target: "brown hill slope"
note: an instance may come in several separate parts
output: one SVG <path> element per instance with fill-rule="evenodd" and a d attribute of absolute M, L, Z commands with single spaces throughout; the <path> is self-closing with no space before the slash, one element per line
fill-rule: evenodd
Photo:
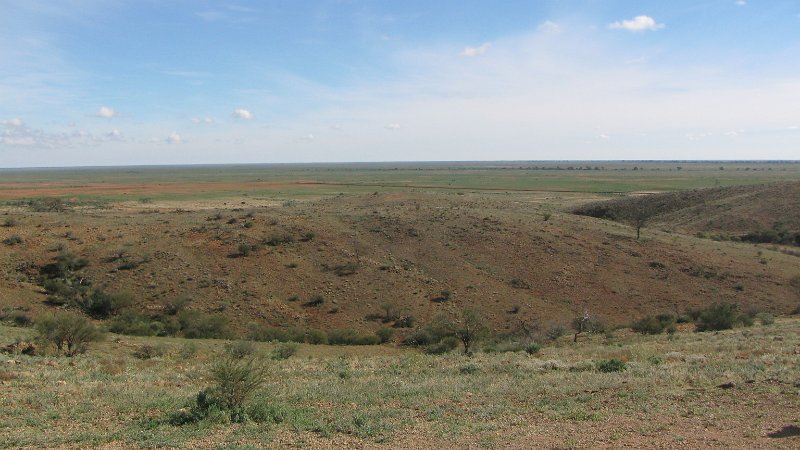
<path fill-rule="evenodd" d="M 80 276 L 111 292 L 126 291 L 133 295 L 135 309 L 156 310 L 178 297 L 188 297 L 190 309 L 227 314 L 240 331 L 250 322 L 320 328 L 377 329 L 381 324 L 369 317 L 380 315 L 385 303 L 424 322 L 440 311 L 455 317 L 465 306 L 478 306 L 496 330 L 512 329 L 521 321 L 567 323 L 585 308 L 613 323 L 625 323 L 641 315 L 696 307 L 722 299 L 783 314 L 795 308 L 799 298 L 789 281 L 800 273 L 800 258 L 735 243 L 718 243 L 686 236 L 652 233 L 638 242 L 628 226 L 569 214 L 556 214 L 544 221 L 540 207 L 521 196 L 402 193 L 333 198 L 256 208 L 193 209 L 187 204 L 176 210 L 144 205 L 117 206 L 111 209 L 39 213 L 19 210 L 10 211 L 18 225 L 0 230 L 0 238 L 18 234 L 24 242 L 14 245 L 0 245 L 0 306 L 24 306 L 36 313 L 52 308 L 37 281 L 38 269 L 52 261 L 60 245 L 89 260 Z M 246 256 L 240 255 L 242 244 L 260 246 Z M 322 295 L 323 302 L 314 306 L 305 304 L 313 295 Z M 442 290 L 452 294 L 443 302 Z"/>
<path fill-rule="evenodd" d="M 777 229 L 792 233 L 800 232 L 800 182 L 785 182 L 771 184 L 690 190 L 649 195 L 633 196 L 583 205 L 573 210 L 576 214 L 622 221 L 628 221 L 640 211 L 649 216 L 648 227 L 694 234 L 698 232 L 715 233 L 732 236 L 741 236 L 751 233 Z"/>

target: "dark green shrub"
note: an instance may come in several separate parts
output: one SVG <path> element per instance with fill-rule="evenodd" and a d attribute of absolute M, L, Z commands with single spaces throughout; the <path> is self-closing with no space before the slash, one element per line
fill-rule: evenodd
<path fill-rule="evenodd" d="M 290 244 L 294 242 L 294 237 L 288 233 L 283 235 L 274 235 L 264 241 L 264 244 L 270 246 L 277 246 L 281 245 Z"/>
<path fill-rule="evenodd" d="M 36 321 L 35 327 L 42 342 L 54 345 L 58 353 L 62 353 L 67 356 L 73 356 L 85 352 L 89 343 L 100 340 L 102 335 L 93 324 L 84 317 L 73 313 L 63 312 L 52 315 L 45 316 Z"/>
<path fill-rule="evenodd" d="M 214 338 L 221 339 L 230 338 L 232 335 L 227 317 L 219 314 L 203 314 L 196 311 L 185 310 L 178 314 L 178 320 L 180 324 L 181 334 L 185 337 L 190 339 L 199 338 Z"/>
<path fill-rule="evenodd" d="M 125 310 L 114 318 L 109 325 L 109 331 L 120 334 L 139 336 L 166 336 L 176 334 L 179 328 L 179 324 L 176 321 L 172 320 L 169 327 L 163 322 L 141 313 L 129 310 Z"/>
<path fill-rule="evenodd" d="M 23 311 L 15 310 L 13 311 L 0 313 L 0 320 L 2 320 L 12 324 L 12 325 L 20 327 L 25 327 L 30 326 L 33 322 L 32 318 L 26 313 Z"/>
<path fill-rule="evenodd" d="M 321 345 L 328 345 L 328 337 L 323 331 L 319 330 L 308 330 L 305 334 L 305 342 L 310 344 Z"/>
<path fill-rule="evenodd" d="M 5 245 L 9 245 L 10 246 L 20 244 L 24 241 L 23 240 L 19 235 L 11 235 L 2 241 Z"/>
<path fill-rule="evenodd" d="M 525 352 L 530 355 L 538 354 L 541 351 L 542 347 L 539 343 L 531 342 L 525 346 Z"/>
<path fill-rule="evenodd" d="M 329 345 L 376 345 L 380 343 L 380 338 L 376 335 L 361 335 L 353 329 L 334 329 L 328 331 L 327 336 Z"/>
<path fill-rule="evenodd" d="M 129 306 L 132 302 L 132 297 L 126 293 L 118 293 L 110 294 L 106 293 L 100 289 L 96 289 L 86 298 L 79 301 L 80 308 L 87 314 L 95 318 L 104 319 L 116 314 L 123 309 Z"/>
<path fill-rule="evenodd" d="M 310 307 L 319 307 L 323 305 L 325 301 L 323 296 L 318 294 L 313 296 L 307 302 L 303 304 L 303 306 Z"/>
<path fill-rule="evenodd" d="M 604 373 L 619 372 L 623 371 L 627 369 L 627 365 L 622 361 L 618 359 L 611 359 L 607 360 L 602 360 L 597 362 L 596 366 L 598 371 Z"/>
<path fill-rule="evenodd" d="M 700 332 L 709 331 L 716 331 L 730 329 L 738 325 L 748 326 L 752 325 L 753 321 L 752 317 L 739 313 L 737 304 L 722 302 L 718 302 L 711 305 L 707 308 L 701 311 L 696 322 L 696 331 Z"/>
<path fill-rule="evenodd" d="M 676 318 L 672 315 L 668 314 L 660 314 L 656 316 L 647 316 L 635 322 L 630 326 L 632 330 L 642 334 L 660 334 L 666 330 L 674 334 Z"/>
<path fill-rule="evenodd" d="M 376 331 L 376 335 L 378 336 L 380 343 L 384 343 L 388 342 L 393 338 L 394 334 L 394 330 L 390 328 L 382 327 L 384 328 L 381 328 Z"/>

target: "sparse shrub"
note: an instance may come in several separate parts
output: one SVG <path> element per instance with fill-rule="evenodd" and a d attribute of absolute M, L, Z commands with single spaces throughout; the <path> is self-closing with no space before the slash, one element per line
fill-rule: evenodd
<path fill-rule="evenodd" d="M 773 314 L 765 312 L 762 312 L 755 315 L 755 318 L 759 320 L 760 321 L 762 325 L 770 325 L 774 324 L 775 320 L 775 318 Z"/>
<path fill-rule="evenodd" d="M 541 345 L 535 342 L 531 342 L 525 346 L 525 352 L 530 355 L 538 354 L 541 351 L 542 347 Z"/>
<path fill-rule="evenodd" d="M 319 307 L 323 305 L 325 301 L 323 296 L 318 294 L 313 296 L 307 302 L 303 304 L 303 306 L 310 307 Z"/>
<path fill-rule="evenodd" d="M 334 274 L 341 277 L 352 275 L 356 273 L 359 268 L 359 264 L 354 262 L 350 262 L 345 264 L 335 266 L 333 269 Z"/>
<path fill-rule="evenodd" d="M 89 343 L 99 340 L 102 336 L 95 326 L 84 317 L 73 313 L 64 312 L 51 315 L 45 316 L 36 321 L 35 327 L 38 332 L 40 341 L 54 345 L 58 353 L 62 353 L 67 356 L 73 356 L 85 352 Z"/>
<path fill-rule="evenodd" d="M 300 241 L 305 242 L 307 242 L 313 240 L 315 237 L 315 233 L 313 232 L 306 232 L 301 236 Z"/>
<path fill-rule="evenodd" d="M 2 320 L 12 324 L 12 325 L 20 327 L 25 327 L 30 326 L 33 322 L 32 318 L 26 313 L 23 311 L 15 310 L 13 311 L 0 313 L 0 320 Z"/>
<path fill-rule="evenodd" d="M 393 327 L 396 328 L 410 328 L 414 326 L 415 320 L 414 316 L 410 315 L 406 315 L 399 318 L 394 322 Z"/>
<path fill-rule="evenodd" d="M 238 245 L 238 252 L 240 256 L 246 257 L 250 255 L 253 250 L 252 246 L 248 244 L 244 243 Z"/>
<path fill-rule="evenodd" d="M 425 353 L 437 355 L 447 353 L 453 350 L 458 347 L 459 341 L 455 336 L 447 336 L 439 341 L 430 345 L 425 348 Z"/>
<path fill-rule="evenodd" d="M 711 305 L 701 312 L 696 323 L 696 331 L 700 332 L 707 331 L 716 331 L 730 329 L 738 325 L 742 325 L 747 326 L 752 325 L 753 318 L 744 314 L 739 314 L 737 304 L 722 302 L 718 302 Z"/>
<path fill-rule="evenodd" d="M 519 289 L 530 289 L 531 285 L 527 282 L 524 280 L 516 278 L 513 278 L 509 283 L 512 288 Z"/>
<path fill-rule="evenodd" d="M 228 355 L 233 358 L 240 359 L 253 356 L 256 352 L 256 348 L 252 341 L 237 340 L 229 343 L 225 345 L 225 350 Z"/>
<path fill-rule="evenodd" d="M 283 235 L 274 235 L 264 241 L 264 244 L 270 246 L 277 246 L 291 244 L 294 242 L 294 237 L 288 233 Z"/>
<path fill-rule="evenodd" d="M 542 214 L 543 220 L 544 222 L 549 221 L 549 218 L 550 220 L 552 214 L 548 212 Z"/>
<path fill-rule="evenodd" d="M 145 344 L 136 348 L 132 354 L 135 357 L 139 359 L 146 360 L 156 357 L 160 357 L 166 354 L 167 349 L 163 344 L 155 345 Z"/>
<path fill-rule="evenodd" d="M 377 330 L 376 333 L 380 341 L 380 343 L 386 343 L 390 341 L 393 337 L 394 335 L 394 330 L 390 328 L 384 327 Z"/>
<path fill-rule="evenodd" d="M 8 228 L 16 226 L 18 223 L 16 219 L 12 217 L 6 217 L 3 222 L 1 226 Z"/>
<path fill-rule="evenodd" d="M 285 343 L 277 346 L 273 352 L 272 357 L 273 360 L 285 360 L 296 354 L 299 346 L 295 343 Z"/>
<path fill-rule="evenodd" d="M 189 410 L 184 409 L 172 415 L 169 422 L 174 425 L 182 425 L 207 419 L 222 413 L 232 422 L 239 423 L 248 420 L 246 406 L 256 392 L 264 383 L 266 379 L 266 366 L 252 358 L 244 359 L 238 359 L 227 356 L 218 359 L 212 363 L 209 372 L 209 378 L 214 384 L 210 387 L 198 393 L 194 403 Z"/>
<path fill-rule="evenodd" d="M 163 304 L 163 311 L 167 314 L 172 316 L 176 315 L 184 309 L 191 301 L 188 297 L 182 296 L 174 299 L 165 301 Z"/>
<path fill-rule="evenodd" d="M 626 363 L 618 359 L 611 359 L 607 360 L 602 360 L 597 362 L 596 366 L 598 371 L 604 373 L 620 372 L 627 369 Z"/>
<path fill-rule="evenodd" d="M 546 338 L 550 341 L 554 341 L 567 334 L 567 329 L 562 325 L 553 325 L 546 330 L 544 334 Z"/>
<path fill-rule="evenodd" d="M 463 374 L 464 375 L 471 375 L 479 372 L 480 368 L 476 364 L 470 363 L 459 368 L 459 373 Z"/>
<path fill-rule="evenodd" d="M 20 244 L 24 241 L 23 240 L 19 235 L 12 235 L 1 241 L 6 245 L 11 246 L 15 245 Z"/>

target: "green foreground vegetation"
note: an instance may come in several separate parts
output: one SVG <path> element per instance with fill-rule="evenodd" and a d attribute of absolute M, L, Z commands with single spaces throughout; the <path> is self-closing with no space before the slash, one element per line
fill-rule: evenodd
<path fill-rule="evenodd" d="M 764 430 L 798 426 L 795 412 L 800 405 L 795 386 L 800 376 L 796 352 L 800 342 L 800 319 L 784 318 L 772 323 L 714 333 L 677 332 L 669 335 L 643 335 L 621 330 L 611 333 L 582 335 L 576 344 L 567 335 L 532 355 L 528 352 L 478 353 L 468 358 L 457 351 L 437 356 L 399 347 L 337 347 L 302 344 L 251 343 L 110 335 L 75 357 L 31 356 L 20 353 L 6 355 L 0 368 L 0 440 L 10 447 L 87 446 L 110 445 L 128 447 L 306 446 L 361 445 L 414 446 L 414 442 L 480 445 L 489 448 L 510 445 L 509 436 L 518 436 L 521 444 L 548 430 L 553 434 L 541 443 L 561 446 L 608 445 L 627 443 L 699 446 L 703 427 L 725 427 L 737 422 L 729 441 L 776 445 L 782 441 L 765 435 Z M 214 386 L 214 372 L 225 358 L 252 358 L 263 378 L 240 416 L 212 410 L 192 419 L 199 402 L 198 393 Z M 1 326 L 0 343 L 32 341 L 33 329 Z M 589 426 L 597 431 L 589 434 L 578 431 Z"/>

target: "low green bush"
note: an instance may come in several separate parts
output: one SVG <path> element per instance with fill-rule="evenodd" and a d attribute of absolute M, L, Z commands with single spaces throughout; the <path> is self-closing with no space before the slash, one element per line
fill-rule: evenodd
<path fill-rule="evenodd" d="M 87 350 L 89 343 L 102 339 L 102 333 L 88 320 L 84 317 L 73 313 L 62 312 L 45 316 L 36 321 L 35 326 L 38 333 L 38 339 L 43 343 L 53 345 L 58 353 L 68 356 L 74 356 Z"/>
<path fill-rule="evenodd" d="M 596 363 L 596 367 L 599 372 L 606 373 L 619 372 L 623 371 L 627 369 L 627 364 L 619 359 L 610 359 L 608 360 L 601 360 Z"/>
<path fill-rule="evenodd" d="M 700 332 L 709 331 L 717 331 L 730 329 L 736 326 L 749 326 L 753 324 L 753 318 L 746 314 L 739 313 L 737 304 L 724 302 L 716 302 L 700 312 L 699 316 L 696 322 L 696 331 Z"/>

